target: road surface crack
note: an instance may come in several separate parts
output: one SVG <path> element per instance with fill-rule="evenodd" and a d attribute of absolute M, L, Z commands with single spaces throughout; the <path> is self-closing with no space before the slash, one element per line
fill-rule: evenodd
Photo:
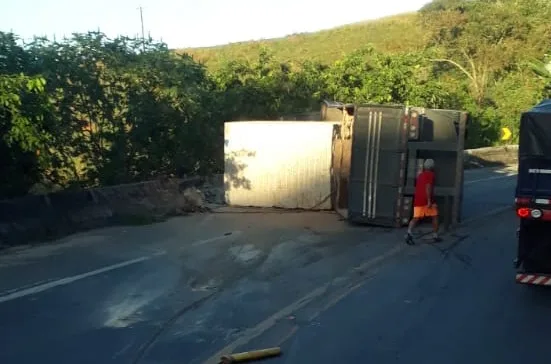
<path fill-rule="evenodd" d="M 154 345 L 162 334 L 172 327 L 175 322 L 188 312 L 196 309 L 209 300 L 222 293 L 225 289 L 241 279 L 246 277 L 245 271 L 233 279 L 228 281 L 224 284 L 222 284 L 215 288 L 209 293 L 188 305 L 183 307 L 162 324 L 148 340 L 141 345 L 135 358 L 132 362 L 132 364 L 137 364 L 141 362 L 149 351 Z"/>
<path fill-rule="evenodd" d="M 464 265 L 467 267 L 472 267 L 472 259 L 469 255 L 456 252 L 454 249 L 459 246 L 460 243 L 465 240 L 470 236 L 468 235 L 464 235 L 462 236 L 453 234 L 449 236 L 457 238 L 454 242 L 446 247 L 439 246 L 439 243 L 429 243 L 429 245 L 433 247 L 440 252 L 444 260 L 448 259 L 450 256 L 454 257 Z"/>

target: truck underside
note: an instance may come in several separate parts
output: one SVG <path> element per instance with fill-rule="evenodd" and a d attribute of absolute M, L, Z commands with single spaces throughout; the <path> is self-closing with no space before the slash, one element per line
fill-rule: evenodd
<path fill-rule="evenodd" d="M 518 249 L 516 263 L 517 272 L 516 277 L 516 282 L 524 284 L 551 286 L 551 221 L 546 221 L 521 218 L 518 231 Z"/>

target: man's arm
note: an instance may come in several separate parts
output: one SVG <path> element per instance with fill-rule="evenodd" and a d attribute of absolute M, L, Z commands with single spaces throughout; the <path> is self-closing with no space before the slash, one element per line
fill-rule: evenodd
<path fill-rule="evenodd" d="M 427 198 L 427 205 L 430 206 L 432 205 L 432 199 L 431 201 L 432 195 L 432 185 L 431 183 L 427 183 L 425 189 L 426 194 Z"/>

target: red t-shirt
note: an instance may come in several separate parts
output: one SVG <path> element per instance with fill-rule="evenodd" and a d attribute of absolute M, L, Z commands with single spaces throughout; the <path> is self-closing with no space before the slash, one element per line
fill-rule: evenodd
<path fill-rule="evenodd" d="M 435 175 L 433 171 L 423 171 L 417 178 L 415 187 L 414 202 L 414 207 L 427 206 L 428 202 L 426 191 L 426 187 L 429 183 L 432 187 L 432 191 L 431 202 L 435 203 L 433 197 Z"/>

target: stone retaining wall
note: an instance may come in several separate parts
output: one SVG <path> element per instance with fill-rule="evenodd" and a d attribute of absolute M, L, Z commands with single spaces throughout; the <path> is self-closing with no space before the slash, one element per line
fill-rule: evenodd
<path fill-rule="evenodd" d="M 191 178 L 189 179 L 168 179 L 151 181 L 78 191 L 65 191 L 42 195 L 31 195 L 15 199 L 0 201 L 0 248 L 18 245 L 60 237 L 81 230 L 96 228 L 117 224 L 142 224 L 158 221 L 168 216 L 180 215 L 192 212 L 205 210 L 204 197 L 196 187 L 205 183 L 205 179 Z"/>

